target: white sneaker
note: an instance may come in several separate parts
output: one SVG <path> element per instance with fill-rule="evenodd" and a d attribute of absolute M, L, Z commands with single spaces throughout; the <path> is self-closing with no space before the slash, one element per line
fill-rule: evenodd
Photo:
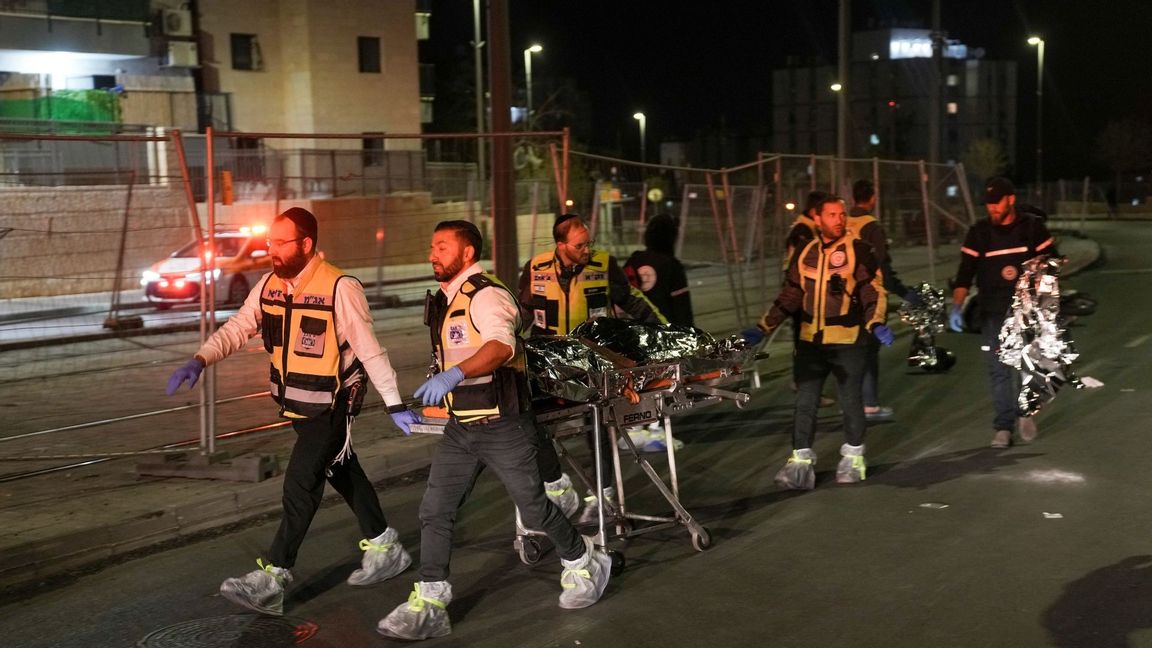
<path fill-rule="evenodd" d="M 595 548 L 590 538 L 583 536 L 586 550 L 582 557 L 572 561 L 562 559 L 563 571 L 561 577 L 561 586 L 564 590 L 559 597 L 559 607 L 566 609 L 578 609 L 590 606 L 598 601 L 606 588 L 611 572 L 611 559 L 605 551 Z"/>
<path fill-rule="evenodd" d="M 558 507 L 559 507 L 566 518 L 570 518 L 579 510 L 580 504 L 580 498 L 574 489 L 571 481 L 569 477 L 566 473 L 562 473 L 561 478 L 553 482 L 545 482 L 545 489 L 547 497 Z"/>
<path fill-rule="evenodd" d="M 285 588 L 292 580 L 291 574 L 287 569 L 264 564 L 259 558 L 256 563 L 262 568 L 238 578 L 228 578 L 221 584 L 220 591 L 221 595 L 234 603 L 262 614 L 282 616 Z"/>
<path fill-rule="evenodd" d="M 364 539 L 360 541 L 359 548 L 363 551 L 362 566 L 351 573 L 347 580 L 348 585 L 363 586 L 378 583 L 393 577 L 405 571 L 412 563 L 411 557 L 398 540 L 398 532 L 389 526 L 380 536 L 372 540 Z"/>
<path fill-rule="evenodd" d="M 379 634 L 390 637 L 409 640 L 420 640 L 448 635 L 451 631 L 451 624 L 446 607 L 453 597 L 449 581 L 419 582 L 414 584 L 414 590 L 409 596 L 408 601 L 400 605 L 378 622 L 377 629 Z"/>

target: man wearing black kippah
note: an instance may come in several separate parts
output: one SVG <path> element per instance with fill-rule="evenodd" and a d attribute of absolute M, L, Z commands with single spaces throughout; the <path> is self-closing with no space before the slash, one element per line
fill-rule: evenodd
<path fill-rule="evenodd" d="M 282 615 L 285 590 L 301 544 L 321 502 L 326 480 L 340 493 L 354 513 L 365 539 L 360 542 L 362 565 L 347 578 L 348 585 L 371 585 L 395 576 L 409 567 L 412 560 L 399 541 L 397 531 L 388 525 L 372 483 L 363 472 L 351 444 L 351 426 L 363 400 L 368 378 L 380 393 L 395 424 L 407 434 L 414 417 L 402 404 L 395 374 L 385 350 L 377 342 L 362 284 L 317 255 L 318 227 L 314 215 L 298 206 L 277 215 L 268 231 L 268 250 L 274 269 L 257 283 L 239 310 L 169 379 L 167 393 L 172 396 L 187 380 L 194 387 L 203 369 L 244 348 L 249 340 L 259 334 L 270 360 L 271 394 L 284 418 L 291 420 L 297 436 L 283 479 L 283 515 L 269 552 L 256 561 L 261 568 L 241 577 L 224 580 L 220 593 L 232 602 L 265 614 Z"/>

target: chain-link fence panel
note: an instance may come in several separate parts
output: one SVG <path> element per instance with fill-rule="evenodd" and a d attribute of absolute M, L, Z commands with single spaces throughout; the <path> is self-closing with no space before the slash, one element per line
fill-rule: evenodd
<path fill-rule="evenodd" d="M 0 214 L 0 293 L 4 306 L 0 319 L 0 349 L 31 345 L 50 338 L 100 335 L 143 328 L 140 312 L 150 305 L 144 280 L 150 268 L 197 237 L 178 134 L 145 136 L 69 136 L 0 134 L 0 188 L 6 209 Z"/>

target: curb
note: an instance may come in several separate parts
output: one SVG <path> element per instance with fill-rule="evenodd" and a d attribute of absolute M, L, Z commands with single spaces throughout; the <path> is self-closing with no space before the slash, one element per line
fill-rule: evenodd
<path fill-rule="evenodd" d="M 94 528 L 83 528 L 53 538 L 10 547 L 0 557 L 0 601 L 15 598 L 29 591 L 63 582 L 99 569 L 119 560 L 159 551 L 191 542 L 220 529 L 241 525 L 280 512 L 283 475 L 271 479 L 243 486 L 238 484 L 229 492 L 166 507 L 128 519 L 120 520 Z M 404 444 L 384 443 L 372 444 L 358 455 L 365 472 L 372 476 L 374 484 L 411 474 L 429 466 L 439 440 L 435 435 L 405 439 Z M 338 493 L 328 489 L 321 506 L 332 505 L 343 501 Z"/>

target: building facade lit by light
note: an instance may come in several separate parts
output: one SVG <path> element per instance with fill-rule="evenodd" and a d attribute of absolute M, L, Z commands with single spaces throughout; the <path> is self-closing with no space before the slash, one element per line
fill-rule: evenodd
<path fill-rule="evenodd" d="M 849 100 L 848 135 L 848 156 L 860 158 L 927 159 L 929 150 L 929 116 L 932 43 L 929 30 L 899 28 L 853 33 L 849 79 L 836 79 L 837 67 L 793 59 L 786 68 L 773 70 L 772 150 L 778 153 L 834 155 L 836 151 L 836 94 L 829 89 L 833 82 L 842 81 Z M 945 37 L 941 63 L 940 162 L 957 161 L 973 140 L 990 139 L 1000 143 L 1011 165 L 1016 159 L 1017 70 L 1015 61 L 988 60 L 983 50 Z"/>

